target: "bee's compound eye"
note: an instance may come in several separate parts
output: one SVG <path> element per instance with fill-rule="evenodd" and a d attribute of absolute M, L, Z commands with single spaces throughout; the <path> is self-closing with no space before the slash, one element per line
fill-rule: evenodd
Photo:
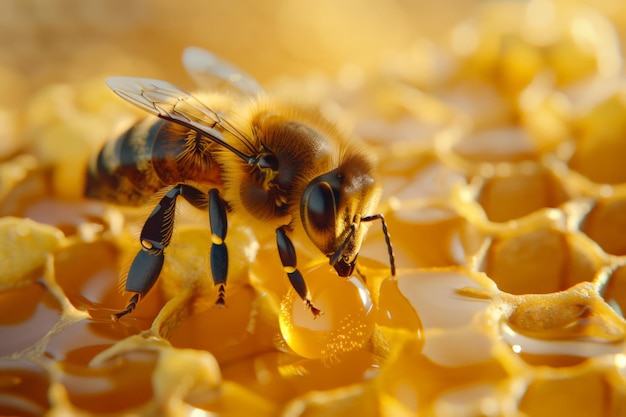
<path fill-rule="evenodd" d="M 334 230 L 335 225 L 336 207 L 336 203 L 333 190 L 330 184 L 326 182 L 318 182 L 310 185 L 305 193 L 305 211 L 306 209 L 305 223 L 317 231 L 321 232 Z"/>

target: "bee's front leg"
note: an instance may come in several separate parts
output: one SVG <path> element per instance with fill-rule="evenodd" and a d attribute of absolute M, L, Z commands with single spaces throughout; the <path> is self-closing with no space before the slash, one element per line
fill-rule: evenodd
<path fill-rule="evenodd" d="M 296 268 L 297 262 L 295 249 L 291 240 L 287 235 L 284 227 L 281 227 L 276 230 L 277 245 L 281 262 L 285 271 L 287 274 L 291 284 L 297 293 L 302 299 L 316 318 L 321 312 L 321 311 L 313 305 L 310 299 L 310 295 L 303 277 L 299 270 Z"/>

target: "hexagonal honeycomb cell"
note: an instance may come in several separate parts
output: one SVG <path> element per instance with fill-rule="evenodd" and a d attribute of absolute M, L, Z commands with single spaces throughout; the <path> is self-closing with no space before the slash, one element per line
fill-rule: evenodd
<path fill-rule="evenodd" d="M 0 24 L 19 39 L 0 68 L 0 224 L 0 415 L 48 416 L 200 416 L 219 415 L 292 416 L 618 416 L 626 411 L 626 248 L 625 93 L 622 63 L 626 10 L 618 0 L 589 5 L 567 0 L 464 2 L 455 10 L 427 4 L 317 2 L 305 14 L 292 2 L 277 0 L 265 8 L 240 0 L 229 6 L 190 1 L 184 17 L 163 2 L 50 3 L 27 0 L 5 3 Z M 228 218 L 229 272 L 225 307 L 217 307 L 209 257 L 212 238 L 206 214 L 183 202 L 178 208 L 176 225 L 159 280 L 129 316 L 111 320 L 129 302 L 123 283 L 139 245 L 141 227 L 157 200 L 135 209 L 84 198 L 84 174 L 90 155 L 142 116 L 107 89 L 104 77 L 127 74 L 160 78 L 191 88 L 177 57 L 184 46 L 196 44 L 215 50 L 260 79 L 268 93 L 319 106 L 323 114 L 363 139 L 365 148 L 377 157 L 382 195 L 379 205 L 394 248 L 396 275 L 391 275 L 388 247 L 379 223 L 372 223 L 363 242 L 354 275 L 341 279 L 323 256 L 307 249 L 304 233 L 294 238 L 299 268 L 306 278 L 312 302 L 324 313 L 315 318 L 290 285 L 278 254 L 274 229 L 249 224 L 235 212 Z M 221 34 L 233 32 L 234 22 L 242 25 L 226 47 L 206 37 L 206 21 L 194 8 L 210 17 Z M 241 16 L 243 7 L 254 8 L 263 19 Z M 38 44 L 43 37 L 51 39 L 48 48 Z M 307 72 L 315 61 L 320 72 Z M 427 34 L 428 23 L 440 32 Z"/>

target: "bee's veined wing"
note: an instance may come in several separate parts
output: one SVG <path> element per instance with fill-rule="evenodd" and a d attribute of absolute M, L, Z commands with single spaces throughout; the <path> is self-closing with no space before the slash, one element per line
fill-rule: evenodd
<path fill-rule="evenodd" d="M 201 48 L 192 46 L 185 49 L 182 56 L 183 65 L 188 73 L 200 89 L 208 91 L 217 91 L 229 88 L 241 94 L 255 96 L 263 94 L 263 90 L 254 78 L 235 66 L 219 58 L 213 54 Z"/>
<path fill-rule="evenodd" d="M 188 127 L 205 136 L 236 154 L 246 161 L 252 161 L 252 157 L 243 153 L 225 141 L 223 134 L 214 127 L 218 126 L 230 132 L 244 143 L 249 144 L 245 137 L 218 114 L 206 106 L 190 94 L 168 82 L 155 79 L 131 77 L 111 77 L 106 80 L 107 85 L 119 96 L 129 102 L 160 118 Z"/>

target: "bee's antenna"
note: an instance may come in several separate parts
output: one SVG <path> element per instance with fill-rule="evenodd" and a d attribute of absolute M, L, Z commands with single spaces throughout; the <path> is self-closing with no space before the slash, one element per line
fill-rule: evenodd
<path fill-rule="evenodd" d="M 395 277 L 396 273 L 395 258 L 387 226 L 383 215 L 380 213 L 374 215 L 368 216 L 361 218 L 361 222 L 368 222 L 378 220 L 380 220 L 382 224 L 382 228 L 385 239 L 387 246 L 390 264 L 391 271 L 391 275 Z"/>

